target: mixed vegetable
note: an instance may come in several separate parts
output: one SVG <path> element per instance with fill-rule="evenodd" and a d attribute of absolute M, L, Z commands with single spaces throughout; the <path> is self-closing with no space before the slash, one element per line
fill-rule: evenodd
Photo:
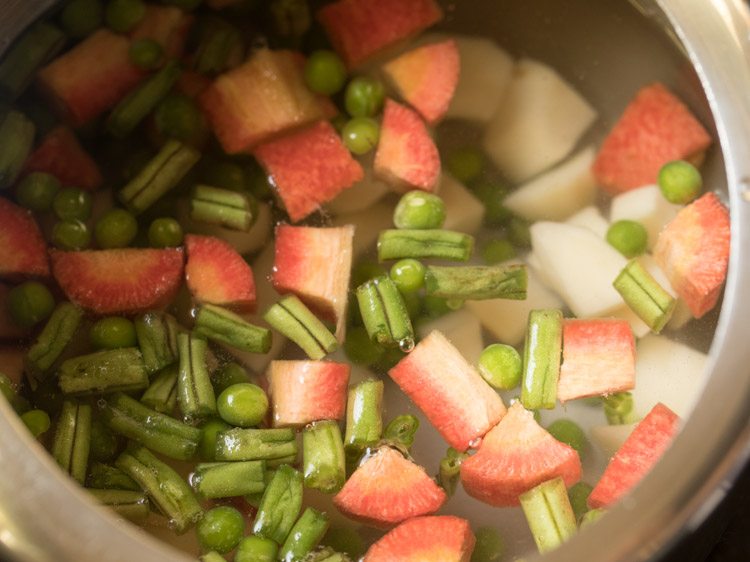
<path fill-rule="evenodd" d="M 445 18 L 436 0 L 336 0 L 332 2 L 221 0 L 69 0 L 48 20 L 34 24 L 0 60 L 0 340 L 0 390 L 34 436 L 95 500 L 210 562 L 391 560 L 492 561 L 519 555 L 504 539 L 499 513 L 522 514 L 540 552 L 552 550 L 597 518 L 641 480 L 668 447 L 695 395 L 664 392 L 670 381 L 702 368 L 704 355 L 664 335 L 711 311 L 719 300 L 730 254 L 728 209 L 704 186 L 698 166 L 712 139 L 686 106 L 660 83 L 638 91 L 599 147 L 575 147 L 596 119 L 596 110 L 552 68 L 536 60 L 514 59 L 488 38 L 423 32 Z M 484 135 L 477 144 L 442 147 L 441 121 L 458 121 Z"/>

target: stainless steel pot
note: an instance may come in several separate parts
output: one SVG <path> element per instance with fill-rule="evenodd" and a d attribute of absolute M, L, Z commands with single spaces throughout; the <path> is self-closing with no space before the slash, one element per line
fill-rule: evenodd
<path fill-rule="evenodd" d="M 750 285 L 750 57 L 750 12 L 743 0 L 505 0 L 501 2 L 457 2 L 450 18 L 454 27 L 494 37 L 517 53 L 536 56 L 558 68 L 602 111 L 604 131 L 638 87 L 656 78 L 665 81 L 684 97 L 706 123 L 712 123 L 721 148 L 707 164 L 706 177 L 711 188 L 722 190 L 732 209 L 732 253 L 723 307 L 710 350 L 710 378 L 701 400 L 673 447 L 643 483 L 596 526 L 584 530 L 548 558 L 563 561 L 598 560 L 602 561 L 643 560 L 658 556 L 702 522 L 729 490 L 750 453 L 750 354 L 745 331 L 750 325 L 750 301 L 741 291 Z M 4 401 L 0 403 L 0 555 L 30 561 L 180 561 L 188 558 L 134 528 L 120 524 L 108 513 L 93 504 L 55 465 L 47 453 L 29 437 L 24 427 Z M 14 35 L 50 4 L 50 0 L 0 0 L 0 53 Z M 698 332 L 697 339 L 710 340 Z"/>

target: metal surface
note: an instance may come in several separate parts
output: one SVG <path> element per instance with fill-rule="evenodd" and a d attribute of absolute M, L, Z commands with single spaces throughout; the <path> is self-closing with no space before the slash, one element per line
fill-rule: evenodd
<path fill-rule="evenodd" d="M 621 0 L 507 0 L 475 4 L 470 10 L 455 9 L 451 24 L 469 31 L 492 31 L 517 55 L 539 56 L 561 70 L 604 114 L 596 134 L 602 135 L 638 86 L 655 79 L 664 80 L 680 94 L 707 124 L 712 118 L 721 148 L 706 165 L 711 188 L 725 188 L 732 212 L 732 256 L 723 307 L 710 355 L 711 380 L 700 403 L 672 448 L 640 487 L 597 525 L 581 533 L 545 559 L 566 561 L 595 560 L 604 562 L 653 559 L 699 523 L 724 494 L 749 455 L 750 349 L 746 342 L 750 303 L 741 290 L 750 285 L 750 134 L 750 46 L 748 42 L 750 19 L 746 5 L 739 0 L 637 0 L 638 11 L 654 22 L 651 26 Z M 20 560 L 165 561 L 189 560 L 147 535 L 118 524 L 54 466 L 52 459 L 32 440 L 5 402 L 0 400 L 0 465 L 5 475 L 0 481 L 0 545 Z M 0 52 L 9 37 L 52 1 L 0 0 Z M 676 47 L 671 38 L 678 37 L 681 45 Z M 686 63 L 683 52 L 690 58 L 692 66 Z"/>

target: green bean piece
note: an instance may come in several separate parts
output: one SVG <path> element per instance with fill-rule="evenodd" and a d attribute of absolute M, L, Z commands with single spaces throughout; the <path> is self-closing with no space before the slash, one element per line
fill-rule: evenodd
<path fill-rule="evenodd" d="M 505 344 L 495 343 L 486 347 L 479 356 L 478 370 L 483 379 L 491 386 L 497 390 L 510 390 L 516 387 L 521 381 L 523 365 L 521 356 L 515 348 Z"/>
<path fill-rule="evenodd" d="M 379 380 L 370 379 L 364 381 L 349 389 L 347 402 L 346 425 L 344 440 L 347 460 L 355 463 L 367 447 L 375 444 L 380 440 L 383 428 L 382 415 L 382 407 L 384 388 L 384 383 Z"/>
<path fill-rule="evenodd" d="M 58 420 L 52 448 L 52 454 L 56 461 L 70 476 L 83 485 L 85 481 L 90 447 L 91 423 L 92 415 L 91 406 L 87 404 L 82 404 L 72 400 L 65 400 Z"/>
<path fill-rule="evenodd" d="M 272 539 L 279 544 L 283 544 L 290 532 L 299 514 L 302 505 L 303 487 L 303 478 L 300 472 L 287 465 L 283 465 L 276 470 L 272 479 L 266 488 L 260 503 L 253 528 L 253 532 L 260 537 Z"/>
<path fill-rule="evenodd" d="M 544 482 L 519 496 L 520 502 L 535 541 L 540 552 L 544 553 L 554 549 L 574 535 L 577 530 L 576 520 L 568 496 L 565 484 L 561 477 Z"/>
<path fill-rule="evenodd" d="M 161 413 L 170 415 L 174 410 L 177 404 L 177 395 L 178 377 L 179 369 L 177 365 L 172 365 L 165 368 L 154 376 L 150 384 L 141 397 L 140 401 L 147 406 Z"/>
<path fill-rule="evenodd" d="M 149 312 L 135 319 L 135 329 L 139 347 L 141 351 L 145 368 L 150 375 L 155 373 L 174 363 L 177 359 L 177 333 L 179 329 L 176 320 L 168 315 L 163 315 L 153 312 Z"/>
<path fill-rule="evenodd" d="M 112 509 L 120 516 L 131 521 L 137 522 L 145 520 L 148 516 L 150 510 L 147 496 L 143 492 L 127 490 L 105 489 L 88 488 L 88 492 L 100 503 L 107 506 Z"/>
<path fill-rule="evenodd" d="M 415 230 L 438 229 L 442 228 L 446 216 L 445 203 L 439 196 L 419 190 L 412 190 L 403 195 L 394 209 L 393 218 L 394 225 L 399 229 L 410 229 Z"/>
<path fill-rule="evenodd" d="M 334 551 L 331 547 L 326 547 L 307 554 L 303 561 L 307 562 L 351 562 L 352 559 L 345 554 Z"/>
<path fill-rule="evenodd" d="M 55 307 L 55 300 L 49 289 L 43 284 L 36 281 L 27 281 L 14 287 L 7 293 L 5 305 L 13 323 L 25 329 L 31 328 L 40 322 L 49 318 Z"/>
<path fill-rule="evenodd" d="M 447 267 L 437 266 L 427 266 L 425 276 L 426 294 L 449 299 L 472 300 L 499 299 L 526 300 L 527 276 L 526 265 L 511 265 Z"/>
<path fill-rule="evenodd" d="M 162 63 L 164 52 L 161 44 L 153 39 L 147 38 L 132 41 L 129 51 L 129 56 L 130 60 L 134 65 L 143 70 L 153 70 L 159 67 Z"/>
<path fill-rule="evenodd" d="M 283 298 L 275 304 L 270 307 L 263 317 L 269 325 L 294 342 L 307 354 L 310 359 L 319 360 L 338 349 L 338 343 L 335 337 L 322 321 L 320 321 L 298 297 L 292 295 Z"/>
<path fill-rule="evenodd" d="M 319 490 L 325 493 L 333 493 L 342 488 L 346 478 L 346 466 L 342 435 L 338 423 L 332 420 L 313 422 L 302 431 L 303 453 L 303 468 L 304 482 L 306 487 Z"/>
<path fill-rule="evenodd" d="M 21 171 L 23 165 L 33 146 L 35 130 L 34 124 L 18 111 L 9 111 L 0 124 L 0 190 L 11 186 L 15 181 Z"/>
<path fill-rule="evenodd" d="M 529 313 L 525 344 L 521 401 L 526 409 L 537 410 L 541 408 L 554 409 L 557 395 L 557 386 L 560 369 L 562 342 L 562 326 L 563 316 L 561 310 L 549 309 L 533 310 Z"/>
<path fill-rule="evenodd" d="M 199 520 L 203 512 L 190 487 L 174 469 L 160 460 L 144 447 L 134 447 L 120 455 L 115 464 L 120 469 L 138 483 L 149 498 L 164 515 L 169 519 L 171 528 L 178 534 L 182 534 Z"/>
<path fill-rule="evenodd" d="M 97 393 L 109 393 L 145 389 L 148 385 L 148 376 L 145 369 L 140 352 L 137 348 L 123 348 L 112 350 L 105 350 L 82 356 L 75 357 L 62 362 L 59 373 L 59 384 L 63 394 L 75 396 L 86 395 Z"/>
<path fill-rule="evenodd" d="M 438 477 L 438 482 L 445 491 L 450 496 L 454 494 L 460 475 L 460 468 L 463 461 L 468 458 L 468 454 L 459 452 L 450 446 L 445 455 L 440 461 Z"/>
<path fill-rule="evenodd" d="M 87 487 L 97 489 L 113 489 L 135 491 L 140 491 L 141 489 L 137 482 L 118 468 L 114 466 L 102 463 L 94 462 L 91 466 L 86 482 Z"/>
<path fill-rule="evenodd" d="M 483 152 L 479 149 L 473 146 L 463 146 L 450 152 L 447 158 L 445 164 L 448 171 L 456 180 L 465 185 L 470 184 L 481 177 L 485 163 L 485 158 Z"/>
<path fill-rule="evenodd" d="M 241 54 L 243 50 L 242 36 L 239 30 L 234 26 L 225 21 L 218 18 L 211 18 L 202 34 L 194 56 L 194 69 L 198 72 L 204 74 L 219 74 L 231 68 L 233 58 L 237 58 L 237 54 Z"/>
<path fill-rule="evenodd" d="M 279 548 L 278 544 L 273 540 L 251 535 L 242 539 L 237 546 L 235 553 L 234 562 L 276 562 Z"/>
<path fill-rule="evenodd" d="M 279 554 L 279 560 L 286 562 L 294 562 L 302 559 L 318 545 L 328 529 L 330 523 L 327 515 L 312 508 L 307 508 L 293 526 L 281 548 Z"/>
<path fill-rule="evenodd" d="M 628 392 L 619 392 L 602 398 L 605 415 L 609 425 L 621 425 L 634 423 L 638 421 L 639 417 L 634 408 L 634 402 L 632 393 Z"/>
<path fill-rule="evenodd" d="M 607 511 L 602 508 L 596 508 L 588 511 L 582 516 L 580 524 L 580 528 L 582 529 L 586 527 L 600 519 Z"/>
<path fill-rule="evenodd" d="M 312 18 L 309 3 L 305 0 L 271 0 L 268 7 L 274 29 L 279 36 L 286 38 L 294 44 L 298 44 L 311 27 L 312 23 Z"/>
<path fill-rule="evenodd" d="M 365 283 L 356 289 L 357 300 L 364 324 L 371 340 L 376 343 L 383 346 L 397 346 L 406 351 L 410 351 L 414 345 L 414 333 L 410 318 L 403 297 L 393 281 L 386 274 Z"/>
<path fill-rule="evenodd" d="M 230 229 L 247 232 L 252 226 L 256 218 L 252 212 L 252 205 L 247 195 L 230 190 L 204 185 L 197 185 L 190 200 L 190 216 L 192 220 L 222 226 Z"/>
<path fill-rule="evenodd" d="M 676 301 L 658 282 L 638 260 L 634 259 L 630 261 L 613 282 L 613 286 L 622 297 L 629 308 L 635 312 L 638 317 L 646 323 L 653 332 L 658 334 L 664 327 L 671 317 L 676 305 Z"/>
<path fill-rule="evenodd" d="M 158 154 L 124 187 L 118 193 L 118 199 L 136 215 L 143 212 L 169 191 L 174 188 L 200 159 L 200 152 L 175 140 L 171 140 L 166 142 Z"/>
<path fill-rule="evenodd" d="M 510 241 L 506 239 L 495 239 L 489 241 L 484 247 L 482 251 L 482 257 L 485 263 L 489 265 L 495 265 L 507 261 L 516 257 L 517 255 L 516 249 Z"/>
<path fill-rule="evenodd" d="M 205 339 L 186 333 L 181 333 L 177 335 L 179 362 L 179 370 L 177 386 L 178 403 L 183 416 L 187 419 L 200 418 L 216 414 L 216 401 L 206 362 L 206 356 L 208 345 Z"/>
<path fill-rule="evenodd" d="M 16 198 L 19 204 L 24 207 L 35 212 L 45 212 L 51 210 L 55 196 L 61 187 L 59 180 L 54 176 L 50 174 L 42 172 L 32 172 L 23 179 L 16 188 Z"/>
<path fill-rule="evenodd" d="M 245 518 L 239 510 L 230 506 L 222 505 L 208 509 L 198 523 L 196 530 L 198 541 L 203 551 L 216 551 L 220 553 L 226 553 L 234 549 L 243 537 L 245 526 Z"/>
<path fill-rule="evenodd" d="M 167 94 L 180 76 L 181 70 L 179 63 L 175 61 L 170 61 L 160 70 L 153 75 L 136 89 L 125 97 L 114 109 L 107 120 L 106 126 L 109 133 L 118 138 L 123 138 L 132 132 L 138 125 L 158 104 Z"/>
<path fill-rule="evenodd" d="M 406 415 L 399 415 L 389 422 L 383 433 L 383 439 L 388 440 L 408 450 L 414 442 L 415 436 L 420 424 L 418 418 L 410 414 Z"/>
<path fill-rule="evenodd" d="M 698 169 L 692 164 L 686 161 L 680 160 L 675 160 L 667 163 L 660 169 L 657 180 L 658 185 L 663 196 L 669 203 L 684 205 L 695 199 L 701 192 L 703 188 L 703 179 Z"/>
<path fill-rule="evenodd" d="M 265 473 L 265 461 L 260 460 L 256 461 L 220 462 L 198 464 L 190 478 L 190 483 L 193 489 L 200 497 L 210 499 L 234 497 L 263 492 L 266 486 L 264 477 Z"/>
<path fill-rule="evenodd" d="M 119 446 L 119 438 L 100 420 L 95 418 L 92 423 L 90 454 L 90 461 L 107 462 L 114 459 L 118 452 Z"/>
<path fill-rule="evenodd" d="M 192 145 L 199 144 L 204 140 L 207 129 L 204 117 L 196 102 L 185 94 L 171 93 L 160 102 L 153 113 L 153 117 L 157 132 L 164 137 L 178 140 Z"/>
<path fill-rule="evenodd" d="M 226 559 L 222 555 L 215 551 L 211 551 L 203 554 L 198 558 L 199 562 L 226 562 Z"/>
<path fill-rule="evenodd" d="M 452 231 L 431 229 L 419 230 L 396 230 L 384 230 L 379 235 L 377 247 L 379 261 L 408 258 L 422 259 L 433 258 L 457 261 L 467 261 L 471 256 L 474 244 L 474 238 L 467 234 Z"/>
<path fill-rule="evenodd" d="M 471 558 L 471 562 L 500 562 L 503 558 L 505 551 L 505 544 L 501 535 L 496 529 L 489 527 L 480 527 L 475 532 L 476 542 Z"/>
<path fill-rule="evenodd" d="M 51 59 L 65 43 L 65 36 L 58 28 L 46 22 L 38 22 L 29 28 L 13 46 L 8 50 L 0 63 L 0 99 L 10 102 L 14 102 L 31 82 L 38 68 L 47 61 Z"/>
<path fill-rule="evenodd" d="M 187 460 L 193 457 L 197 450 L 201 439 L 201 430 L 195 427 L 190 426 L 145 406 L 136 400 L 122 393 L 117 393 L 98 401 L 101 419 L 114 431 L 168 457 L 180 460 Z"/>
<path fill-rule="evenodd" d="M 585 513 L 589 510 L 587 502 L 589 496 L 593 489 L 592 486 L 585 482 L 578 482 L 569 488 L 568 493 L 569 499 L 577 522 L 580 521 Z"/>
<path fill-rule="evenodd" d="M 69 0 L 61 12 L 59 19 L 61 25 L 66 34 L 73 39 L 82 39 L 92 33 L 102 25 L 103 20 L 104 8 L 99 0 Z"/>
<path fill-rule="evenodd" d="M 244 351 L 256 353 L 267 353 L 270 348 L 272 336 L 271 331 L 265 328 L 251 324 L 238 315 L 217 305 L 205 304 L 199 308 L 195 318 L 195 333 L 210 339 Z"/>
<path fill-rule="evenodd" d="M 218 436 L 221 432 L 231 429 L 232 427 L 221 419 L 213 418 L 206 421 L 200 426 L 202 435 L 199 450 L 199 454 L 200 458 L 206 461 L 215 461 L 217 448 Z"/>
<path fill-rule="evenodd" d="M 58 359 L 71 340 L 78 329 L 83 315 L 82 309 L 68 302 L 62 302 L 58 304 L 47 323 L 27 353 L 26 360 L 28 368 L 38 380 L 43 380 L 52 366 Z"/>
<path fill-rule="evenodd" d="M 49 415 L 44 410 L 34 409 L 23 413 L 20 417 L 23 422 L 35 438 L 37 438 L 48 431 L 51 425 L 51 421 Z"/>
<path fill-rule="evenodd" d="M 251 382 L 250 377 L 246 369 L 236 362 L 229 362 L 221 367 L 218 371 L 212 373 L 212 382 L 214 386 L 215 393 L 218 395 L 227 388 L 235 384 L 246 383 Z"/>
<path fill-rule="evenodd" d="M 235 428 L 218 433 L 215 457 L 217 461 L 269 460 L 296 456 L 298 448 L 293 428 L 271 429 L 257 429 Z"/>

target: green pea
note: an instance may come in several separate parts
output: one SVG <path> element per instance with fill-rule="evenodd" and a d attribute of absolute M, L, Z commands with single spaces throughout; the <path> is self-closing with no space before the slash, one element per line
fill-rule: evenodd
<path fill-rule="evenodd" d="M 60 220 L 76 220 L 85 221 L 90 217 L 92 206 L 92 200 L 91 195 L 87 192 L 77 188 L 62 188 L 55 196 L 53 200 L 53 209 L 55 213 Z"/>
<path fill-rule="evenodd" d="M 531 240 L 530 225 L 528 221 L 519 217 L 512 217 L 507 225 L 507 232 L 508 238 L 515 247 L 522 248 L 531 248 Z"/>
<path fill-rule="evenodd" d="M 316 50 L 308 58 L 305 65 L 304 74 L 307 85 L 313 92 L 325 95 L 331 95 L 341 90 L 346 80 L 347 74 L 346 68 L 340 57 L 335 53 L 329 50 Z"/>
<path fill-rule="evenodd" d="M 504 344 L 496 343 L 488 346 L 483 350 L 480 356 L 478 365 L 480 374 L 489 385 L 498 390 L 509 390 L 515 388 L 520 383 L 522 371 L 522 360 L 520 355 L 514 347 Z"/>
<path fill-rule="evenodd" d="M 63 9 L 60 16 L 60 23 L 67 35 L 75 39 L 81 39 L 87 36 L 100 27 L 103 17 L 103 8 L 100 0 L 70 0 Z"/>
<path fill-rule="evenodd" d="M 379 113 L 384 104 L 385 96 L 385 89 L 383 85 L 379 80 L 369 77 L 357 77 L 350 81 L 346 89 L 344 102 L 346 110 L 352 117 L 371 117 Z"/>
<path fill-rule="evenodd" d="M 647 231 L 643 225 L 638 222 L 630 220 L 619 220 L 612 224 L 607 231 L 606 235 L 606 239 L 608 243 L 624 256 L 630 259 L 644 253 L 647 249 L 648 237 Z"/>
<path fill-rule="evenodd" d="M 250 427 L 258 425 L 265 417 L 269 406 L 268 397 L 262 388 L 250 383 L 239 383 L 230 386 L 221 392 L 217 400 L 217 407 L 220 417 L 228 423 L 238 427 Z"/>
<path fill-rule="evenodd" d="M 431 295 L 426 295 L 423 300 L 423 307 L 428 317 L 434 319 L 449 313 L 453 310 L 449 305 L 447 299 Z"/>
<path fill-rule="evenodd" d="M 196 529 L 199 542 L 203 551 L 215 551 L 221 554 L 226 553 L 234 549 L 243 537 L 245 529 L 245 518 L 239 510 L 228 506 L 219 506 L 205 512 Z"/>
<path fill-rule="evenodd" d="M 225 365 L 212 376 L 212 382 L 215 392 L 217 395 L 224 391 L 228 387 L 238 383 L 249 383 L 249 376 L 246 370 L 240 365 L 234 362 L 230 362 Z"/>
<path fill-rule="evenodd" d="M 164 136 L 183 141 L 189 141 L 196 138 L 204 129 L 204 125 L 202 115 L 195 102 L 187 96 L 180 94 L 171 94 L 159 103 L 154 113 L 154 120 L 158 131 Z"/>
<path fill-rule="evenodd" d="M 50 291 L 45 285 L 35 281 L 29 281 L 12 288 L 8 293 L 6 299 L 6 305 L 11 318 L 17 325 L 26 328 L 30 328 L 47 319 L 51 314 L 55 306 L 55 301 Z"/>
<path fill-rule="evenodd" d="M 38 409 L 34 409 L 26 412 L 21 415 L 21 419 L 35 438 L 37 438 L 50 429 L 51 423 L 50 417 L 45 411 Z"/>
<path fill-rule="evenodd" d="M 234 557 L 234 562 L 275 562 L 277 559 L 279 546 L 271 539 L 264 538 L 257 536 L 249 536 L 241 539 L 237 546 Z"/>
<path fill-rule="evenodd" d="M 441 228 L 445 220 L 446 213 L 444 201 L 437 195 L 417 190 L 413 190 L 403 195 L 394 210 L 393 221 L 396 227 L 402 229 L 437 229 Z"/>
<path fill-rule="evenodd" d="M 415 292 L 409 292 L 401 293 L 402 298 L 404 302 L 407 312 L 409 316 L 412 320 L 418 318 L 422 311 L 422 299 L 419 294 L 416 290 Z"/>
<path fill-rule="evenodd" d="M 583 482 L 579 482 L 570 487 L 568 493 L 572 508 L 575 515 L 576 521 L 580 521 L 584 514 L 589 510 L 587 502 L 589 496 L 593 489 L 593 487 L 587 483 Z"/>
<path fill-rule="evenodd" d="M 331 119 L 331 124 L 337 132 L 341 135 L 344 129 L 349 120 L 345 114 L 338 114 Z"/>
<path fill-rule="evenodd" d="M 99 247 L 103 249 L 120 248 L 127 247 L 135 238 L 138 232 L 138 224 L 135 216 L 131 213 L 123 209 L 111 209 L 102 216 L 97 222 L 94 229 L 94 237 Z"/>
<path fill-rule="evenodd" d="M 92 421 L 91 430 L 89 456 L 91 460 L 99 462 L 107 462 L 113 460 L 118 452 L 119 444 L 117 436 L 104 423 L 97 419 Z"/>
<path fill-rule="evenodd" d="M 16 197 L 19 204 L 28 209 L 37 212 L 45 212 L 51 210 L 55 196 L 61 187 L 59 180 L 50 174 L 39 172 L 33 172 L 24 178 L 18 186 L 16 190 Z"/>
<path fill-rule="evenodd" d="M 253 163 L 246 168 L 246 176 L 247 176 L 251 193 L 259 200 L 271 200 L 274 196 L 274 187 L 268 175 L 257 162 L 253 161 Z"/>
<path fill-rule="evenodd" d="M 139 68 L 143 70 L 153 70 L 159 67 L 163 60 L 164 54 L 162 46 L 155 40 L 149 38 L 145 38 L 134 41 L 131 45 L 129 51 L 129 56 L 132 63 Z"/>
<path fill-rule="evenodd" d="M 354 560 L 359 560 L 364 554 L 367 549 L 365 542 L 357 531 L 351 527 L 339 526 L 330 526 L 321 542 L 324 545 L 332 548 L 336 551 L 346 553 Z"/>
<path fill-rule="evenodd" d="M 248 180 L 244 168 L 238 164 L 229 161 L 209 160 L 201 167 L 201 176 L 202 182 L 208 185 L 240 192 L 244 192 L 248 191 Z"/>
<path fill-rule="evenodd" d="M 132 29 L 145 15 L 146 9 L 145 3 L 141 0 L 110 0 L 106 7 L 104 16 L 106 24 L 114 31 L 120 33 L 126 33 Z"/>
<path fill-rule="evenodd" d="M 665 199 L 671 203 L 678 204 L 686 204 L 692 201 L 701 193 L 703 186 L 703 181 L 700 173 L 697 168 L 688 162 L 681 160 L 668 162 L 660 169 L 657 180 L 660 189 Z"/>
<path fill-rule="evenodd" d="M 462 147 L 451 152 L 446 159 L 446 168 L 453 177 L 460 182 L 466 185 L 476 180 L 481 176 L 484 166 L 484 155 L 480 150 L 474 147 Z"/>
<path fill-rule="evenodd" d="M 378 143 L 380 132 L 380 126 L 374 119 L 367 117 L 355 117 L 348 121 L 344 127 L 342 133 L 342 138 L 345 145 L 351 152 L 357 155 L 363 155 L 371 151 Z"/>
<path fill-rule="evenodd" d="M 161 248 L 175 247 L 181 245 L 184 237 L 182 228 L 179 222 L 173 218 L 165 217 L 154 219 L 150 225 L 148 231 L 149 242 L 152 247 Z"/>
<path fill-rule="evenodd" d="M 503 201 L 507 194 L 507 190 L 498 184 L 490 182 L 479 182 L 471 188 L 477 198 L 481 201 L 485 209 L 484 218 L 484 222 L 489 225 L 494 226 L 502 225 L 508 222 L 512 215 L 510 211 L 504 206 Z"/>
<path fill-rule="evenodd" d="M 483 260 L 490 265 L 501 263 L 516 257 L 517 253 L 512 243 L 506 239 L 496 239 L 488 242 L 484 247 L 482 251 Z"/>
<path fill-rule="evenodd" d="M 199 453 L 202 459 L 210 462 L 215 460 L 216 447 L 218 434 L 233 427 L 222 420 L 214 418 L 207 421 L 201 426 L 201 438 L 199 446 Z"/>
<path fill-rule="evenodd" d="M 499 532 L 493 528 L 487 527 L 481 527 L 476 530 L 475 534 L 476 540 L 475 547 L 471 556 L 471 562 L 497 562 L 503 559 L 505 548 L 505 544 Z"/>
<path fill-rule="evenodd" d="M 16 396 L 16 391 L 15 387 L 13 383 L 8 376 L 0 372 L 0 394 L 2 394 L 8 402 L 12 402 Z"/>
<path fill-rule="evenodd" d="M 370 366 L 375 364 L 383 358 L 384 349 L 380 346 L 372 341 L 364 327 L 359 326 L 348 329 L 343 347 L 347 356 L 353 363 L 361 365 Z"/>
<path fill-rule="evenodd" d="M 127 347 L 133 347 L 137 345 L 137 341 L 135 327 L 132 321 L 123 317 L 112 316 L 98 320 L 91 328 L 89 334 L 90 344 L 97 349 L 115 349 Z"/>
<path fill-rule="evenodd" d="M 424 284 L 425 274 L 426 268 L 422 263 L 414 259 L 404 259 L 395 263 L 390 270 L 390 276 L 399 290 L 403 293 L 412 293 L 418 291 Z"/>
<path fill-rule="evenodd" d="M 595 509 L 592 509 L 588 511 L 582 516 L 580 526 L 581 529 L 595 522 L 601 518 L 606 512 L 603 508 L 599 508 Z"/>
<path fill-rule="evenodd" d="M 556 439 L 568 445 L 577 451 L 580 457 L 583 457 L 587 443 L 587 439 L 583 430 L 574 422 L 568 419 L 561 418 L 555 421 L 547 427 L 547 431 Z"/>
<path fill-rule="evenodd" d="M 58 221 L 54 226 L 51 235 L 51 242 L 58 248 L 69 251 L 76 251 L 85 249 L 90 245 L 91 239 L 91 234 L 86 224 L 78 220 L 66 220 Z"/>

